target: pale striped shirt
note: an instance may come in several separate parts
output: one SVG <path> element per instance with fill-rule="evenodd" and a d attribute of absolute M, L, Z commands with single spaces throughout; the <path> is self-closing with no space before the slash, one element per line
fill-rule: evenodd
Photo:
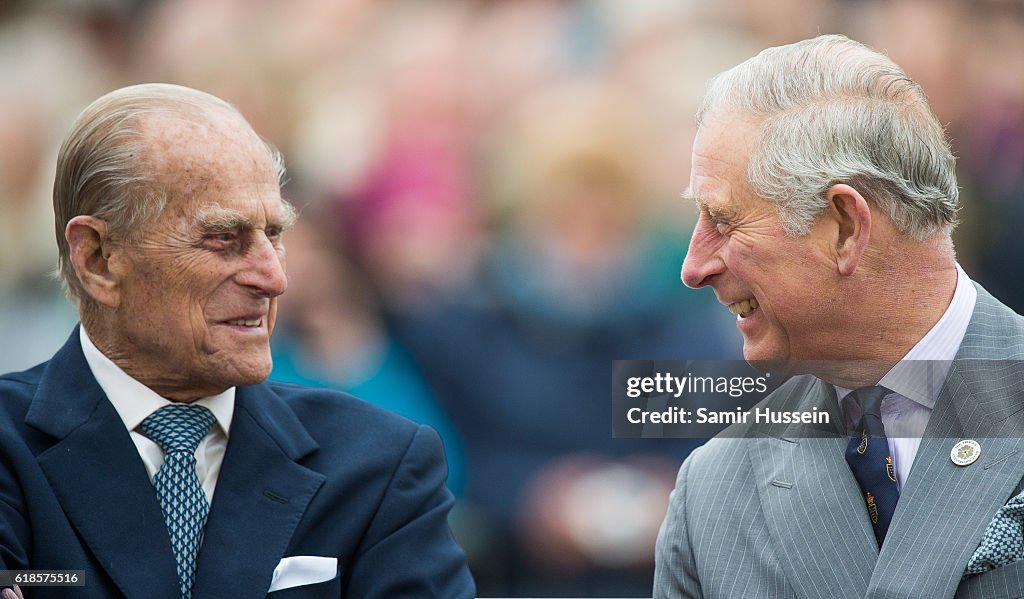
<path fill-rule="evenodd" d="M 881 409 L 881 419 L 886 431 L 896 473 L 898 488 L 902 489 L 917 453 L 923 434 L 939 393 L 965 334 L 977 300 L 977 290 L 962 268 L 956 264 L 957 282 L 952 300 L 943 315 L 921 340 L 877 383 L 893 392 L 884 397 Z M 836 392 L 844 412 L 848 414 L 844 400 L 852 390 L 836 386 Z"/>

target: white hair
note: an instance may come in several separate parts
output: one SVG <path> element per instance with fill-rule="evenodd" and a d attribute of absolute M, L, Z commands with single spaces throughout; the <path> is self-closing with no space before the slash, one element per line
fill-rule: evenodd
<path fill-rule="evenodd" d="M 753 116 L 761 123 L 759 138 L 754 142 L 746 175 L 752 192 L 778 204 L 779 215 L 788 234 L 803 236 L 827 205 L 826 192 L 833 185 L 843 183 L 851 185 L 888 214 L 901 232 L 921 240 L 940 232 L 948 235 L 956 224 L 959 195 L 955 173 L 955 159 L 942 129 L 921 88 L 887 57 L 841 35 L 826 35 L 788 45 L 766 49 L 756 56 L 717 76 L 711 81 L 697 116 L 698 131 L 710 116 L 729 112 Z"/>
<path fill-rule="evenodd" d="M 70 298 L 80 301 L 87 297 L 71 263 L 69 245 L 65 237 L 65 227 L 77 215 L 91 215 L 106 222 L 111 231 L 133 240 L 142 230 L 141 225 L 158 217 L 165 208 L 168 199 L 165 190 L 150 179 L 151 173 L 147 168 L 148 143 L 141 131 L 142 117 L 155 114 L 200 115 L 213 110 L 226 111 L 244 119 L 232 105 L 214 96 L 188 87 L 166 84 L 141 84 L 115 90 L 96 100 L 80 113 L 59 149 L 53 193 L 56 237 L 59 255 L 58 274 Z M 264 139 L 280 183 L 284 182 L 284 163 L 280 152 Z"/>

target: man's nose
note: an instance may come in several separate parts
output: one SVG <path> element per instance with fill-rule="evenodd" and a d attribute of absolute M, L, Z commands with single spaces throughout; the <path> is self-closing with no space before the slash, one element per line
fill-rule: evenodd
<path fill-rule="evenodd" d="M 270 298 L 278 296 L 285 292 L 287 285 L 283 250 L 264 235 L 258 234 L 249 253 L 250 263 L 246 269 L 239 274 L 239 283 L 256 291 L 258 295 Z"/>
<path fill-rule="evenodd" d="M 716 246 L 720 244 L 721 240 L 714 229 L 703 216 L 698 221 L 691 238 L 688 250 L 681 269 L 681 280 L 688 287 L 696 289 L 710 284 L 714 276 L 721 274 L 724 270 L 724 264 L 716 250 Z"/>

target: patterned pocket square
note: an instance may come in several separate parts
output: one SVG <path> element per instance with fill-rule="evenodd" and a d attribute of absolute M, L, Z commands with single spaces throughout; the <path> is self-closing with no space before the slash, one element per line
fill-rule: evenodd
<path fill-rule="evenodd" d="M 1024 493 L 1014 497 L 998 510 L 992 521 L 988 525 L 979 546 L 970 559 L 963 576 L 964 579 L 1013 563 L 1024 558 Z"/>

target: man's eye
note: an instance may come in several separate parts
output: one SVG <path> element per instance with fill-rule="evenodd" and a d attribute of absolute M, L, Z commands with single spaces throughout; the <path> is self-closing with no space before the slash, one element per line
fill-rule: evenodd
<path fill-rule="evenodd" d="M 709 221 L 716 230 L 720 235 L 725 235 L 730 229 L 729 223 L 717 217 L 713 216 L 709 216 Z"/>
<path fill-rule="evenodd" d="M 204 244 L 216 249 L 223 249 L 234 245 L 238 240 L 238 235 L 234 232 L 221 232 L 217 233 L 210 233 L 204 237 Z"/>

